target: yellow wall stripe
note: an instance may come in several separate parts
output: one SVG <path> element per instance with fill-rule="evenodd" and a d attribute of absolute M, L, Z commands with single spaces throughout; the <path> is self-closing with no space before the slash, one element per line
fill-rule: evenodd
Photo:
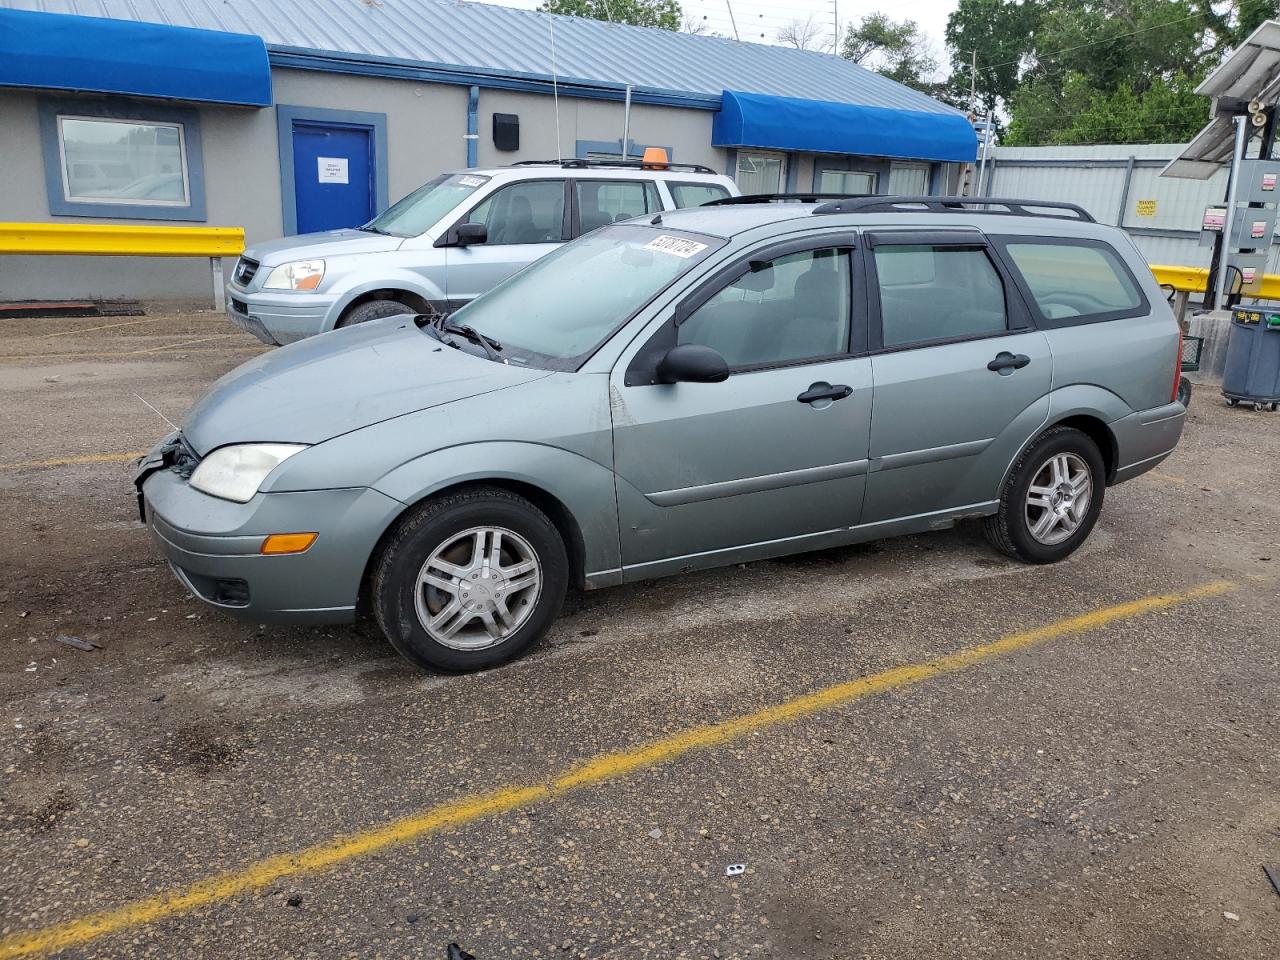
<path fill-rule="evenodd" d="M 345 862 L 413 842 L 439 832 L 617 778 L 778 725 L 942 675 L 956 673 L 983 662 L 1065 636 L 1084 633 L 1193 600 L 1221 595 L 1236 588 L 1230 581 L 1214 581 L 1180 593 L 1152 596 L 1097 610 L 946 655 L 935 660 L 906 665 L 822 689 L 740 717 L 687 730 L 645 746 L 598 756 L 541 784 L 508 787 L 438 805 L 387 824 L 349 835 L 339 836 L 296 853 L 280 855 L 164 893 L 109 910 L 0 940 L 0 960 L 54 952 L 113 933 L 131 929 L 260 889 L 282 878 L 330 868 Z"/>

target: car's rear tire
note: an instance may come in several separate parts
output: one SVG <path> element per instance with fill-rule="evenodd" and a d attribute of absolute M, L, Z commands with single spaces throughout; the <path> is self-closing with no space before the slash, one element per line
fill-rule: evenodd
<path fill-rule="evenodd" d="M 988 542 L 1002 553 L 1028 563 L 1043 564 L 1056 562 L 1070 555 L 1085 541 L 1096 522 L 1102 507 L 1106 480 L 1104 463 L 1097 445 L 1086 433 L 1070 427 L 1058 426 L 1046 431 L 1026 448 L 1011 471 L 1001 495 L 998 513 L 985 519 L 985 532 Z"/>
<path fill-rule="evenodd" d="M 513 659 L 545 633 L 561 609 L 570 574 L 565 544 L 552 522 L 533 503 L 507 490 L 494 487 L 472 487 L 430 499 L 402 522 L 382 548 L 375 564 L 371 588 L 374 613 L 385 635 L 398 652 L 418 666 L 461 672 L 487 668 Z"/>
<path fill-rule="evenodd" d="M 1185 377 L 1180 377 L 1177 393 L 1177 399 L 1184 407 L 1188 407 L 1192 397 L 1193 389 L 1191 382 Z"/>
<path fill-rule="evenodd" d="M 348 310 L 339 320 L 336 327 L 343 328 L 382 318 L 404 314 L 411 314 L 416 312 L 410 307 L 398 301 L 383 299 L 375 299 L 360 304 Z"/>

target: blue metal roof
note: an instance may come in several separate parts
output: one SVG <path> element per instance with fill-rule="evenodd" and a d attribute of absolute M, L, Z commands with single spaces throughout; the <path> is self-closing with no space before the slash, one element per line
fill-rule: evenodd
<path fill-rule="evenodd" d="M 552 71 L 552 28 L 554 32 L 556 71 L 565 93 L 614 99 L 630 83 L 636 100 L 718 109 L 723 90 L 878 107 L 929 114 L 958 115 L 953 108 L 862 67 L 832 55 L 736 41 L 474 3 L 443 0 L 23 0 L 0 0 L 1 7 L 142 21 L 258 35 L 266 42 L 275 65 L 399 75 L 496 86 L 549 84 Z"/>
<path fill-rule="evenodd" d="M 53 17 L 21 10 L 0 8 L 0 86 L 8 86 L 123 94 L 260 107 L 272 104 L 271 76 L 266 48 L 259 37 L 217 31 L 79 16 Z"/>

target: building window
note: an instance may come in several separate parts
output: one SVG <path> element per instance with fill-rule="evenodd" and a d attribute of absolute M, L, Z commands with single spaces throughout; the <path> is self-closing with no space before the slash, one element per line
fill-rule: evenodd
<path fill-rule="evenodd" d="M 877 174 L 868 172 L 856 171 L 822 170 L 819 183 L 819 192 L 824 193 L 851 195 L 872 195 L 876 193 Z"/>
<path fill-rule="evenodd" d="M 68 202 L 189 205 L 189 188 L 183 127 L 180 123 L 164 124 L 136 121 L 65 116 L 58 116 L 59 144 L 63 177 L 64 197 Z"/>
<path fill-rule="evenodd" d="M 205 208 L 198 122 L 195 110 L 139 104 L 124 99 L 103 101 L 41 101 L 40 114 L 50 214 L 55 215 L 135 219 L 205 220 Z"/>
<path fill-rule="evenodd" d="M 743 195 L 760 194 L 781 193 L 785 170 L 783 155 L 743 151 L 738 151 L 735 179 Z"/>
<path fill-rule="evenodd" d="M 926 164 L 907 164 L 893 163 L 890 168 L 888 194 L 898 196 L 923 196 L 929 193 L 928 185 L 929 181 L 930 167 Z"/>

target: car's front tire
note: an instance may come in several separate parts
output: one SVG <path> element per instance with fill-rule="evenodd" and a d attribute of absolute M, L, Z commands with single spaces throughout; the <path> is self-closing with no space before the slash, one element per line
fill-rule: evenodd
<path fill-rule="evenodd" d="M 398 301 L 383 299 L 377 299 L 364 302 L 347 310 L 337 322 L 336 327 L 343 328 L 374 320 L 399 315 L 416 313 L 413 309 Z"/>
<path fill-rule="evenodd" d="M 544 634 L 559 613 L 568 584 L 569 568 L 564 542 L 548 517 L 529 500 L 497 487 L 472 487 L 432 498 L 401 523 L 382 548 L 374 568 L 372 583 L 373 608 L 380 626 L 395 649 L 416 665 L 453 671 L 479 670 L 511 660 Z"/>
<path fill-rule="evenodd" d="M 1011 471 L 1001 495 L 998 513 L 986 519 L 985 528 L 986 539 L 1000 552 L 1028 563 L 1043 564 L 1056 562 L 1070 555 L 1085 541 L 1096 522 L 1102 507 L 1106 482 L 1105 465 L 1097 445 L 1086 433 L 1070 427 L 1058 426 L 1046 431 L 1024 451 Z"/>

